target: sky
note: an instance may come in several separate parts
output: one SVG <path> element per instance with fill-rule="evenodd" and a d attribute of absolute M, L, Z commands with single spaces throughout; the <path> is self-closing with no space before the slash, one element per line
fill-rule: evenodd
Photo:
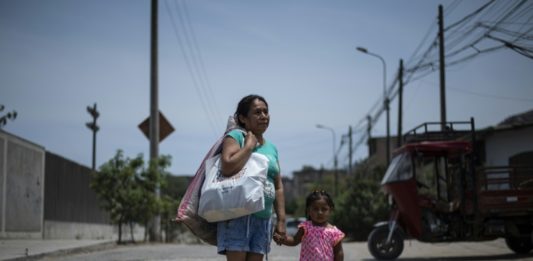
<path fill-rule="evenodd" d="M 364 136 L 367 114 L 375 115 L 383 98 L 384 84 L 394 93 L 394 81 L 401 59 L 412 70 L 436 36 L 438 5 L 444 6 L 444 27 L 455 23 L 490 1 L 420 0 L 332 0 L 251 1 L 227 0 L 158 0 L 158 107 L 176 130 L 159 144 L 159 154 L 172 156 L 172 164 L 168 171 L 175 175 L 193 175 L 210 146 L 224 133 L 227 118 L 234 113 L 238 101 L 247 94 L 259 94 L 267 99 L 272 122 L 264 136 L 278 147 L 282 175 L 290 176 L 304 166 L 332 168 L 334 151 L 338 151 L 339 168 L 348 164 L 346 143 L 340 144 L 352 125 L 354 142 Z M 6 107 L 0 115 L 15 110 L 19 116 L 4 126 L 3 130 L 42 146 L 49 151 L 89 167 L 92 161 L 92 132 L 84 124 L 93 120 L 85 108 L 96 103 L 99 113 L 96 152 L 97 167 L 111 159 L 120 148 L 130 159 L 140 154 L 149 157 L 149 141 L 137 127 L 150 114 L 150 0 L 0 0 L 0 103 Z M 533 60 L 509 48 L 501 48 L 446 67 L 446 114 L 448 120 L 463 121 L 475 117 L 477 129 L 494 126 L 509 116 L 533 110 Z M 413 75 L 403 89 L 403 131 L 409 130 L 425 121 L 440 121 L 439 75 L 437 63 L 429 70 Z M 457 37 L 445 40 L 448 55 L 459 49 L 471 35 L 467 27 L 456 26 L 444 34 Z M 518 28 L 523 32 L 532 29 L 533 4 L 525 2 L 520 17 L 531 20 Z M 391 101 L 391 135 L 397 135 L 398 99 L 396 95 Z M 382 113 L 371 132 L 372 137 L 386 134 L 385 118 Z M 495 21 L 499 13 L 492 11 L 469 22 L 485 25 Z M 498 44 L 498 40 L 484 39 L 469 49 L 470 53 Z M 355 149 L 354 161 L 362 160 L 368 155 L 365 143 Z M 497 1 L 492 5 L 504 5 L 493 10 L 505 10 L 519 1 Z M 356 47 L 363 47 L 382 58 L 386 66 L 376 57 L 356 51 Z M 462 53 L 447 60 L 451 62 L 468 55 Z M 436 51 L 429 58 L 437 60 Z M 317 123 L 328 128 L 316 128 Z"/>

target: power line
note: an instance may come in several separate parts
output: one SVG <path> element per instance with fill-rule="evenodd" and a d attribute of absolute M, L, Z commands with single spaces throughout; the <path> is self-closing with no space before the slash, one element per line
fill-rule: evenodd
<path fill-rule="evenodd" d="M 476 96 L 481 97 L 491 98 L 495 99 L 508 100 L 523 102 L 533 102 L 533 99 L 531 99 L 520 97 L 516 97 L 504 96 L 489 94 L 476 92 L 465 90 L 460 89 L 451 87 L 447 87 L 457 92 L 460 92 Z"/>
<path fill-rule="evenodd" d="M 193 27 L 191 23 L 185 1 L 182 0 L 183 8 L 180 7 L 179 1 L 175 1 L 177 13 L 182 25 L 183 30 L 187 45 L 191 53 L 192 60 L 200 82 L 200 86 L 206 100 L 211 113 L 213 113 L 216 119 L 223 119 L 220 116 L 209 80 L 202 57 L 196 38 Z M 216 124 L 220 121 L 215 121 Z"/>
<path fill-rule="evenodd" d="M 217 110 L 213 109 L 206 97 L 205 92 L 205 88 L 202 87 L 202 77 L 200 72 L 198 69 L 197 63 L 193 52 L 188 52 L 185 47 L 188 47 L 190 51 L 192 48 L 187 36 L 186 30 L 181 30 L 185 32 L 184 33 L 186 40 L 183 40 L 177 25 L 173 13 L 172 13 L 167 1 L 165 1 L 165 6 L 170 18 L 172 26 L 185 62 L 190 75 L 193 82 L 194 88 L 200 100 L 202 108 L 215 135 L 219 135 L 221 128 L 218 127 L 215 120 L 216 116 L 214 115 Z M 183 22 L 182 27 L 184 28 Z M 188 43 L 183 43 L 186 41 Z"/>
<path fill-rule="evenodd" d="M 453 66 L 487 53 L 502 49 L 507 47 L 529 58 L 533 58 L 533 46 L 529 45 L 533 39 L 531 33 L 533 29 L 532 21 L 533 17 L 533 1 L 522 0 L 518 1 L 499 1 L 491 0 L 464 17 L 444 29 L 448 33 L 445 44 L 448 51 L 446 58 L 448 62 L 445 67 Z M 409 60 L 404 71 L 404 86 L 411 82 L 424 77 L 434 72 L 439 67 L 438 52 L 438 38 L 436 33 L 432 40 L 428 41 L 429 36 L 433 33 L 436 27 L 436 22 L 434 22 Z M 384 108 L 374 105 L 366 115 L 373 115 L 371 119 L 372 127 L 379 118 Z M 388 91 L 390 101 L 399 93 L 395 88 L 399 80 L 397 75 L 389 86 Z M 470 93 L 474 95 L 503 99 L 509 99 L 529 102 L 529 99 L 506 97 L 497 97 L 485 94 Z M 366 133 L 352 146 L 353 151 L 368 138 Z M 459 2 L 455 1 L 446 9 L 447 15 L 457 8 Z M 356 128 L 364 124 L 366 118 L 362 118 L 356 123 Z M 422 54 L 418 55 L 423 45 L 428 42 L 427 47 Z M 501 33 L 502 37 L 494 36 L 494 33 Z M 503 36 L 514 37 L 506 40 Z M 497 40 L 498 44 L 490 43 Z M 380 101 L 376 102 L 379 106 Z M 491 23 L 488 21 L 496 21 Z"/>

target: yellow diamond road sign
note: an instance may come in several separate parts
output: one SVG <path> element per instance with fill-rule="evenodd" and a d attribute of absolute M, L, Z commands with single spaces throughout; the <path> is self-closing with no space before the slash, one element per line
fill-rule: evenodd
<path fill-rule="evenodd" d="M 160 111 L 159 112 L 159 142 L 160 142 L 164 139 L 175 130 L 172 126 Z M 149 132 L 150 121 L 150 117 L 148 117 L 148 118 L 138 125 L 139 129 L 143 132 L 148 139 L 150 139 Z"/>

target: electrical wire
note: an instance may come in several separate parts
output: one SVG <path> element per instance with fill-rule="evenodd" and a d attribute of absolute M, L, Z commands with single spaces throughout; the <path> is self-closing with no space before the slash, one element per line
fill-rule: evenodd
<path fill-rule="evenodd" d="M 452 87 L 447 87 L 457 92 L 460 92 L 475 96 L 488 98 L 505 100 L 509 100 L 519 102 L 526 102 L 530 103 L 533 102 L 533 99 L 526 98 L 520 97 L 515 97 L 503 96 L 474 92 Z"/>
<path fill-rule="evenodd" d="M 177 22 L 167 0 L 165 2 L 165 6 L 170 18 L 172 26 L 187 68 L 192 80 L 194 88 L 200 100 L 200 104 L 206 116 L 215 136 L 220 134 L 221 130 L 217 123 L 216 109 L 213 108 L 214 105 L 210 102 L 203 83 L 204 79 L 199 68 L 197 60 L 198 59 L 190 42 L 187 29 L 185 29 L 185 23 L 179 11 L 177 15 L 182 22 L 182 30 L 180 30 Z M 179 33 L 183 31 L 183 35 Z M 180 7 L 176 5 L 177 9 Z"/>
<path fill-rule="evenodd" d="M 203 60 L 202 54 L 198 46 L 198 41 L 197 41 L 195 32 L 191 22 L 187 6 L 186 1 L 182 1 L 182 6 L 181 8 L 178 1 L 176 1 L 176 9 L 178 12 L 179 16 L 184 28 L 184 30 L 189 48 L 193 54 L 194 60 L 194 64 L 202 82 L 201 86 L 208 104 L 216 119 L 223 119 L 219 113 L 218 107 L 209 79 Z M 214 121 L 218 123 L 220 121 Z"/>
<path fill-rule="evenodd" d="M 447 52 L 445 56 L 447 60 L 446 68 L 465 62 L 481 55 L 505 48 L 508 48 L 529 58 L 533 58 L 533 48 L 531 44 L 533 27 L 531 22 L 533 18 L 533 1 L 522 0 L 518 1 L 499 1 L 491 0 L 459 20 L 444 28 L 447 35 L 445 44 Z M 436 27 L 436 22 L 431 24 L 430 28 L 423 39 L 407 62 L 404 71 L 404 87 L 409 83 L 420 79 L 432 73 L 439 68 L 438 49 L 438 36 L 434 31 Z M 374 126 L 384 110 L 384 106 L 376 108 L 380 103 L 379 99 L 365 117 L 359 120 L 355 126 L 358 127 L 364 124 L 366 118 L 372 115 L 371 120 L 367 120 L 371 125 L 370 127 Z M 391 102 L 398 94 L 399 90 L 394 90 L 399 79 L 397 75 L 387 90 Z M 459 1 L 454 1 L 446 10 L 445 17 L 458 7 Z M 351 149 L 355 151 L 367 138 L 368 134 L 362 136 Z M 428 37 L 433 34 L 434 36 L 423 53 L 419 55 L 420 50 L 428 41 Z M 529 103 L 530 99 L 517 99 Z M 516 99 L 509 97 L 498 97 L 502 99 Z M 505 35 L 514 39 L 504 39 Z M 495 33 L 501 34 L 501 37 L 495 36 Z M 484 97 L 499 98 L 490 95 Z"/>

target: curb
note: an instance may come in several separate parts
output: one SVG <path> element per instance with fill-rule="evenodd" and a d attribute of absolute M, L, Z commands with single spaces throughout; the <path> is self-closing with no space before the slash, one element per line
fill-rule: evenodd
<path fill-rule="evenodd" d="M 17 257 L 16 258 L 4 259 L 2 260 L 9 261 L 32 260 L 38 260 L 47 257 L 58 257 L 62 256 L 75 254 L 86 253 L 104 250 L 113 248 L 117 246 L 117 242 L 111 241 L 109 242 L 105 242 L 86 246 L 76 247 L 68 249 L 62 249 L 54 251 L 32 255 Z"/>

